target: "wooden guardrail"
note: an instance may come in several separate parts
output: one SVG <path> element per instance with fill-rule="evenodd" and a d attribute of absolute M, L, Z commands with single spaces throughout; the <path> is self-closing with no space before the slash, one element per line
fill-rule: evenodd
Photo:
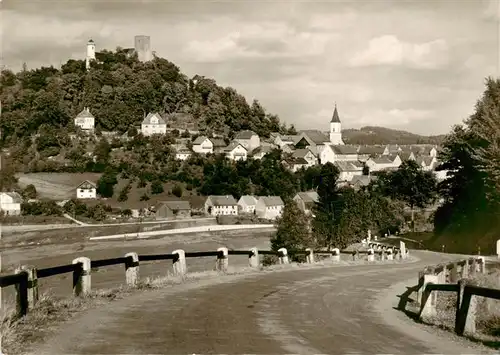
<path fill-rule="evenodd" d="M 131 252 L 122 257 L 97 260 L 91 260 L 86 257 L 79 257 L 73 260 L 71 264 L 39 269 L 32 266 L 21 266 L 15 270 L 15 274 L 0 276 L 0 289 L 9 286 L 16 286 L 16 307 L 18 316 L 24 316 L 37 303 L 39 292 L 38 279 L 72 272 L 73 295 L 79 297 L 87 296 L 91 290 L 91 269 L 123 264 L 125 268 L 125 278 L 127 286 L 135 287 L 139 279 L 139 265 L 143 262 L 163 260 L 172 260 L 173 274 L 180 277 L 187 273 L 186 258 L 209 257 L 216 257 L 215 271 L 226 272 L 228 268 L 228 255 L 234 255 L 249 256 L 249 266 L 253 268 L 259 268 L 261 264 L 259 257 L 263 255 L 272 255 L 277 256 L 280 264 L 289 264 L 287 248 L 282 248 L 277 251 L 261 250 L 254 248 L 247 250 L 229 250 L 223 246 L 215 251 L 186 252 L 182 250 L 175 250 L 169 254 L 157 254 L 139 255 L 135 252 Z M 352 260 L 359 260 L 360 256 L 366 254 L 366 261 L 376 261 L 375 257 L 379 256 L 378 260 L 394 260 L 394 254 L 399 260 L 406 257 L 398 253 L 398 249 L 389 248 L 378 251 L 371 249 L 364 251 L 347 251 L 334 248 L 328 251 L 308 249 L 296 252 L 296 255 L 306 255 L 306 263 L 314 263 L 316 254 L 329 256 L 333 262 L 340 262 L 340 254 L 347 254 L 352 255 Z"/>
<path fill-rule="evenodd" d="M 484 257 L 478 256 L 446 264 L 442 264 L 435 266 L 429 266 L 419 273 L 419 288 L 418 297 L 420 305 L 419 319 L 423 321 L 429 321 L 438 314 L 436 309 L 438 293 L 433 291 L 451 292 L 455 292 L 457 296 L 455 318 L 455 333 L 458 335 L 471 335 L 475 333 L 476 329 L 476 312 L 477 302 L 476 297 L 482 297 L 500 300 L 500 290 L 491 288 L 479 287 L 472 284 L 472 278 L 479 274 L 486 274 L 486 262 Z"/>

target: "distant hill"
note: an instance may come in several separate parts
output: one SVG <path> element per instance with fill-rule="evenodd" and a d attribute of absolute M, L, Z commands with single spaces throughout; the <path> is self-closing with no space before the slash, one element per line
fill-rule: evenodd
<path fill-rule="evenodd" d="M 368 145 L 383 144 L 435 144 L 440 145 L 443 141 L 446 135 L 426 136 L 420 135 L 400 130 L 396 130 L 382 127 L 372 126 L 366 126 L 359 129 L 347 129 L 342 131 L 343 140 L 347 144 L 364 144 Z"/>

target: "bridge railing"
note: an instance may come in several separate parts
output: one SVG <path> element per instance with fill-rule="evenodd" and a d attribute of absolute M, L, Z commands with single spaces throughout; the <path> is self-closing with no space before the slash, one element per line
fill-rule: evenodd
<path fill-rule="evenodd" d="M 482 297 L 500 300 L 500 289 L 481 287 L 474 285 L 474 277 L 481 274 L 486 274 L 486 261 L 484 257 L 480 256 L 435 266 L 429 266 L 419 273 L 419 285 L 418 297 L 420 306 L 419 319 L 422 321 L 429 321 L 437 316 L 437 308 L 438 294 L 436 291 L 456 293 L 455 320 L 455 333 L 458 335 L 473 335 L 476 331 L 477 297 Z"/>
<path fill-rule="evenodd" d="M 135 252 L 131 252 L 122 257 L 94 260 L 82 256 L 73 260 L 71 264 L 63 265 L 40 269 L 33 266 L 23 266 L 16 268 L 15 273 L 10 275 L 0 276 L 0 288 L 15 286 L 16 290 L 16 310 L 18 316 L 24 316 L 37 303 L 39 296 L 38 279 L 69 273 L 72 274 L 73 295 L 77 297 L 85 297 L 91 293 L 91 270 L 108 266 L 124 265 L 126 286 L 136 287 L 139 280 L 139 264 L 145 262 L 164 260 L 172 260 L 173 274 L 182 277 L 187 273 L 186 258 L 216 257 L 215 270 L 223 273 L 228 270 L 229 255 L 240 256 L 248 256 L 250 268 L 257 268 L 261 267 L 260 256 L 270 255 L 277 256 L 279 264 L 289 264 L 289 258 L 287 248 L 282 248 L 277 251 L 252 249 L 248 250 L 229 250 L 223 246 L 215 251 L 207 251 L 187 252 L 179 249 L 167 254 L 153 254 L 139 255 Z M 302 255 L 306 257 L 306 263 L 313 263 L 318 259 L 317 255 L 329 257 L 333 263 L 340 262 L 341 253 L 351 255 L 353 261 L 360 260 L 361 255 L 366 255 L 366 261 L 387 260 L 402 259 L 406 257 L 397 253 L 399 249 L 389 249 L 377 251 L 370 249 L 363 251 L 348 251 L 334 248 L 330 250 L 317 250 L 309 249 L 294 252 L 295 255 Z"/>

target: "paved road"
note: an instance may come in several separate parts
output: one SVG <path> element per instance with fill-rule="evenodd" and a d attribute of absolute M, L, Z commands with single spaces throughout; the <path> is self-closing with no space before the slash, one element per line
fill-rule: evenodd
<path fill-rule="evenodd" d="M 474 353 L 475 351 L 430 333 L 415 329 L 416 325 L 400 321 L 405 327 L 396 327 L 397 312 L 390 306 L 397 303 L 397 299 L 380 299 L 387 288 L 396 283 L 412 278 L 416 280 L 416 270 L 422 266 L 452 259 L 432 253 L 415 252 L 421 260 L 417 263 L 391 265 L 308 268 L 231 276 L 168 288 L 136 295 L 109 305 L 108 309 L 95 309 L 65 325 L 63 334 L 48 340 L 43 348 L 37 350 L 38 354 L 207 354 L 239 354 L 243 353 L 264 354 L 298 353 L 303 354 L 351 354 L 356 353 L 375 354 Z M 384 317 L 379 309 L 386 311 Z"/>

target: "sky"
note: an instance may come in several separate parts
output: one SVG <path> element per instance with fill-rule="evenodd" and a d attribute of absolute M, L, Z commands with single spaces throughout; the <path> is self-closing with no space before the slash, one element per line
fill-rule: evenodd
<path fill-rule="evenodd" d="M 219 85 L 233 87 L 250 101 L 255 98 L 271 113 L 278 115 L 281 120 L 298 128 L 327 130 L 336 102 L 343 128 L 357 128 L 368 125 L 382 126 L 426 135 L 447 133 L 453 124 L 459 124 L 473 112 L 475 104 L 483 92 L 485 77 L 499 77 L 499 40 L 500 0 L 456 0 L 384 1 L 380 0 L 326 1 L 277 1 L 254 0 L 250 1 L 136 0 L 59 0 L 0 0 L 1 54 L 5 66 L 17 72 L 25 61 L 29 68 L 52 65 L 59 67 L 69 59 L 84 59 L 88 38 L 96 41 L 96 50 L 133 47 L 134 35 L 150 35 L 153 50 L 159 55 L 175 63 L 191 78 L 196 74 L 214 78 Z"/>

